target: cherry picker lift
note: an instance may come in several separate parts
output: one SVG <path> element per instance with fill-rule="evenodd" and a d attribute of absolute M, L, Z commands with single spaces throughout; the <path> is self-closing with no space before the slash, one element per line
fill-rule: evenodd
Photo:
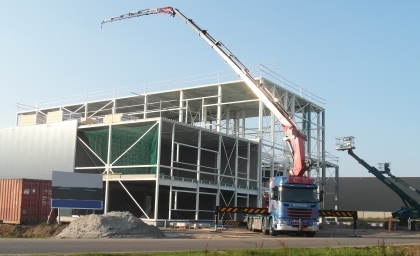
<path fill-rule="evenodd" d="M 399 210 L 392 212 L 392 217 L 399 220 L 398 226 L 409 226 L 413 230 L 420 231 L 420 204 L 414 199 L 397 186 L 394 182 L 393 182 L 382 174 L 388 174 L 395 182 L 399 182 L 411 190 L 415 191 L 419 195 L 420 191 L 401 179 L 396 177 L 390 173 L 390 163 L 384 163 L 382 172 L 373 166 L 371 166 L 353 152 L 353 149 L 355 149 L 354 142 L 354 137 L 350 136 L 346 137 L 336 138 L 336 150 L 342 151 L 346 151 L 355 159 L 364 167 L 371 173 L 392 190 L 401 198 L 404 204 Z M 384 226 L 387 226 L 386 222 Z"/>

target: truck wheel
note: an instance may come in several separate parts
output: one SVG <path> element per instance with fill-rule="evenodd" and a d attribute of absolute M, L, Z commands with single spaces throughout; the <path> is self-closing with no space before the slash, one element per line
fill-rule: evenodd
<path fill-rule="evenodd" d="M 270 236 L 277 236 L 278 234 L 279 233 L 275 230 L 274 229 L 273 220 L 271 217 L 269 224 L 270 224 L 269 227 L 269 232 Z"/>
<path fill-rule="evenodd" d="M 398 224 L 394 222 L 391 222 L 391 230 L 397 230 L 397 228 Z M 387 220 L 386 222 L 384 222 L 383 226 L 387 231 L 389 227 L 389 223 Z"/>
<path fill-rule="evenodd" d="M 248 230 L 252 231 L 253 219 L 252 218 L 248 218 L 247 221 L 247 226 Z"/>
<path fill-rule="evenodd" d="M 414 225 L 414 230 L 416 231 L 420 231 L 420 222 L 415 222 Z"/>
<path fill-rule="evenodd" d="M 386 220 L 383 224 L 383 228 L 386 230 L 388 230 L 389 222 L 387 221 Z"/>
<path fill-rule="evenodd" d="M 263 235 L 267 235 L 269 231 L 268 230 L 266 227 L 266 218 L 264 218 L 262 219 L 262 223 L 261 230 Z"/>
<path fill-rule="evenodd" d="M 314 237 L 316 233 L 317 232 L 306 232 L 305 235 L 306 233 L 306 237 Z"/>

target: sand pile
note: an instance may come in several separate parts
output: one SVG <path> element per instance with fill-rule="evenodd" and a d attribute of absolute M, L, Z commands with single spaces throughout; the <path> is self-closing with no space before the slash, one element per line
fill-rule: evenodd
<path fill-rule="evenodd" d="M 69 226 L 60 232 L 56 237 L 59 238 L 161 238 L 165 237 L 158 227 L 148 225 L 138 218 L 127 212 L 112 212 L 101 215 L 91 214 L 79 218 L 72 221 Z"/>

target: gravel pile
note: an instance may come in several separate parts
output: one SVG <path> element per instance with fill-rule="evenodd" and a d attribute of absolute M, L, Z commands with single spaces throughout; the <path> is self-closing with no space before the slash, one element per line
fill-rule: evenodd
<path fill-rule="evenodd" d="M 111 212 L 101 215 L 91 214 L 73 220 L 68 227 L 63 230 L 55 237 L 59 238 L 163 238 L 165 237 L 158 227 L 147 225 L 140 219 L 127 212 Z"/>

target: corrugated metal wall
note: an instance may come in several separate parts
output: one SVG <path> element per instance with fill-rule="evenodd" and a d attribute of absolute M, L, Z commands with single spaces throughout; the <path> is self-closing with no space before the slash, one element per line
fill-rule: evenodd
<path fill-rule="evenodd" d="M 76 120 L 63 122 L 21 127 L 15 127 L 0 130 L 0 179 L 13 178 L 41 179 L 52 180 L 52 171 L 74 172 L 75 152 L 76 138 L 78 125 Z"/>
<path fill-rule="evenodd" d="M 51 214 L 50 220 L 55 220 L 55 211 L 51 211 L 51 198 L 52 190 L 51 181 L 44 180 L 22 179 L 0 179 L 0 222 L 17 224 L 47 221 L 50 214 Z"/>
<path fill-rule="evenodd" d="M 339 177 L 339 210 L 368 211 L 393 212 L 399 209 L 404 205 L 400 197 L 396 193 L 375 177 Z M 396 185 L 408 195 L 418 202 L 420 202 L 420 195 L 419 195 L 405 187 L 394 182 Z M 401 178 L 416 188 L 420 188 L 420 177 L 403 177 Z M 333 197 L 327 197 L 325 204 L 325 209 L 334 209 Z M 334 193 L 334 190 L 327 191 L 327 193 Z M 330 187 L 328 188 L 332 189 L 334 188 Z"/>

